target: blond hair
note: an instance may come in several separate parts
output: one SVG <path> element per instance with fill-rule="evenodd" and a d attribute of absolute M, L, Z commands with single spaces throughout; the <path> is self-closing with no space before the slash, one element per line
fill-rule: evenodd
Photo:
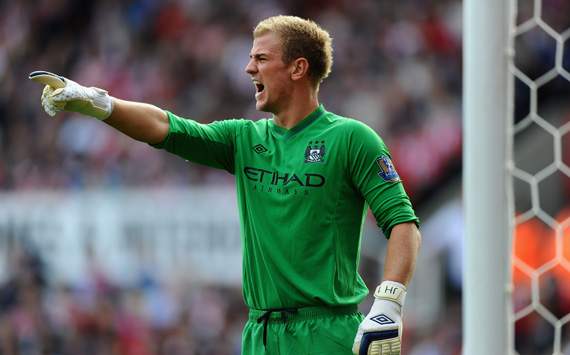
<path fill-rule="evenodd" d="M 253 37 L 256 38 L 267 33 L 275 33 L 280 37 L 283 51 L 283 62 L 289 64 L 295 59 L 303 57 L 309 62 L 308 74 L 313 84 L 317 87 L 330 74 L 332 66 L 332 40 L 328 32 L 311 20 L 307 20 L 294 16 L 286 16 L 280 15 L 268 18 L 260 22 L 255 28 L 253 32 Z"/>

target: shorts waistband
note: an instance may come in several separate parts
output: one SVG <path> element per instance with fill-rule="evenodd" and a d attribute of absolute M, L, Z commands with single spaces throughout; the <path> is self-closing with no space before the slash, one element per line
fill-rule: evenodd
<path fill-rule="evenodd" d="M 346 315 L 357 312 L 357 305 L 348 305 L 350 306 L 327 307 L 322 307 L 275 308 L 262 310 L 249 308 L 249 321 L 253 321 L 259 323 L 263 323 L 263 343 L 265 347 L 267 343 L 267 330 L 269 322 L 283 322 L 313 319 L 325 316 L 342 315 Z"/>
<path fill-rule="evenodd" d="M 323 306 L 301 307 L 274 308 L 272 309 L 257 309 L 249 308 L 249 321 L 257 321 L 264 316 L 268 321 L 287 321 L 304 320 L 316 318 L 324 316 L 342 315 L 346 315 L 358 312 L 358 308 L 357 305 L 347 305 L 343 306 Z"/>

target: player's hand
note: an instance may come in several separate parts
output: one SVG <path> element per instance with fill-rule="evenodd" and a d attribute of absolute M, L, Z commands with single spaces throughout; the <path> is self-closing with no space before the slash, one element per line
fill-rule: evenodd
<path fill-rule="evenodd" d="M 353 353 L 357 355 L 400 355 L 402 330 L 402 306 L 403 308 L 406 292 L 406 287 L 398 282 L 388 281 L 384 281 L 376 289 L 374 294 L 375 300 L 369 313 L 360 325 L 354 341 L 353 349 Z"/>
<path fill-rule="evenodd" d="M 109 117 L 113 109 L 113 100 L 105 90 L 93 87 L 85 87 L 67 78 L 45 71 L 35 71 L 29 74 L 29 79 L 39 83 L 45 85 L 42 93 L 41 100 L 42 106 L 47 115 L 54 116 L 57 112 L 64 111 L 76 112 L 102 120 L 104 120 Z"/>

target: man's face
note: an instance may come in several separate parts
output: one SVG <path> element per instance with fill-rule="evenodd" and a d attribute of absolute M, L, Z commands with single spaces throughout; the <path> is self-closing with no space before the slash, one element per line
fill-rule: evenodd
<path fill-rule="evenodd" d="M 245 69 L 246 73 L 250 75 L 255 86 L 256 92 L 255 96 L 256 102 L 256 110 L 277 113 L 285 108 L 288 103 L 292 87 L 292 82 L 288 65 L 285 64 L 282 59 L 282 47 L 279 35 L 269 32 L 254 39 L 249 61 Z"/>

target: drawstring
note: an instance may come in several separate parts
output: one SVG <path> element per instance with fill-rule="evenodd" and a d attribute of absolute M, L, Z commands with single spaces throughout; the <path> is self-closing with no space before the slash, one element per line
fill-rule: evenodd
<path fill-rule="evenodd" d="M 268 322 L 270 318 L 272 313 L 280 312 L 281 314 L 282 319 L 284 319 L 287 313 L 288 314 L 294 314 L 298 312 L 298 308 L 276 308 L 274 309 L 270 309 L 266 311 L 257 319 L 257 323 L 259 323 L 264 322 L 263 341 L 264 347 L 266 347 L 267 332 Z"/>

